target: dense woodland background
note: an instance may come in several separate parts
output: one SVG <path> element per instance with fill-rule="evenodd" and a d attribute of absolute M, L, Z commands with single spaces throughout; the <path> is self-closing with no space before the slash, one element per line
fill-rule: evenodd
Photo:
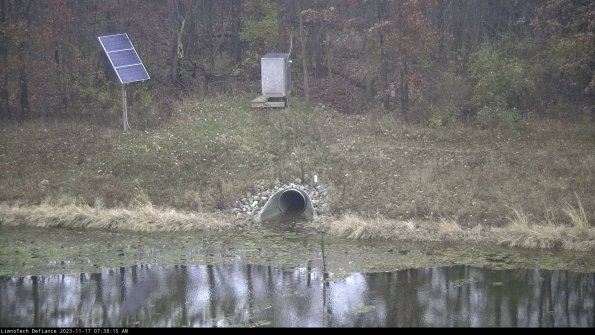
<path fill-rule="evenodd" d="M 108 125 L 120 123 L 121 107 L 119 85 L 96 36 L 127 32 L 152 78 L 148 82 L 129 84 L 129 104 L 134 113 L 133 124 L 139 128 L 157 126 L 171 115 L 175 101 L 183 98 L 222 94 L 259 93 L 259 59 L 266 51 L 288 52 L 292 40 L 293 94 L 347 113 L 383 111 L 394 114 L 397 120 L 440 126 L 455 122 L 472 120 L 484 125 L 513 123 L 523 117 L 563 118 L 587 123 L 595 114 L 595 2 L 588 0 L 405 0 L 401 1 L 331 0 L 107 0 L 0 0 L 0 121 L 39 118 L 54 120 L 67 118 Z"/>

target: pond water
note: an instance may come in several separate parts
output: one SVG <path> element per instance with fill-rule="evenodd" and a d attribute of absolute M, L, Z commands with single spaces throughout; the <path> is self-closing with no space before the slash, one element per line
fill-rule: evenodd
<path fill-rule="evenodd" d="M 93 273 L 66 274 L 35 276 L 0 276 L 0 326 L 9 327 L 319 327 L 595 327 L 595 274 L 535 269 L 495 270 L 461 265 L 403 270 L 391 272 L 353 272 L 339 277 L 308 265 L 288 268 L 231 262 L 226 264 L 161 266 L 157 265 L 137 265 L 107 269 Z"/>

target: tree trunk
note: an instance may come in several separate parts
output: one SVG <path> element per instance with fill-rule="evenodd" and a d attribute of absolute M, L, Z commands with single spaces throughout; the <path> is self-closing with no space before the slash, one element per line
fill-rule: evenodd
<path fill-rule="evenodd" d="M 240 0 L 232 0 L 232 24 L 231 47 L 232 57 L 235 63 L 241 63 L 241 49 L 240 38 L 241 8 L 241 4 Z"/>
<path fill-rule="evenodd" d="M 184 57 L 183 36 L 185 27 L 186 19 L 185 15 L 181 11 L 177 0 L 173 0 L 173 9 L 175 12 L 175 17 L 179 23 L 178 27 L 175 34 L 175 41 L 173 47 L 172 70 L 172 83 L 177 83 L 178 67 L 178 60 Z M 183 7 L 183 11 L 187 10 Z"/>
<path fill-rule="evenodd" d="M 379 38 L 380 56 L 380 74 L 382 81 L 382 86 L 383 105 L 385 110 L 389 111 L 390 109 L 389 81 L 388 78 L 388 61 L 386 52 L 385 39 L 384 35 L 381 31 Z M 383 20 L 387 18 L 388 5 L 388 0 L 384 0 L 379 3 L 377 16 L 379 20 Z"/>
<path fill-rule="evenodd" d="M 323 22 L 323 31 L 328 31 L 327 34 L 327 48 L 326 52 L 327 70 L 327 75 L 330 81 L 332 78 L 332 34 L 330 30 L 325 27 Z"/>
<path fill-rule="evenodd" d="M 300 7 L 298 1 L 299 23 L 300 39 L 303 74 L 304 94 L 304 98 L 307 103 L 311 102 L 310 101 L 309 83 L 308 72 L 307 62 L 306 47 L 304 33 L 303 24 L 303 20 Z"/>
<path fill-rule="evenodd" d="M 213 38 L 213 1 L 207 0 L 204 4 L 205 12 L 204 10 L 205 15 L 204 19 L 205 21 L 207 41 L 207 45 L 211 47 L 209 55 L 210 73 L 212 73 L 214 68 L 216 52 L 214 45 Z"/>
<path fill-rule="evenodd" d="M 374 66 L 374 60 L 372 56 L 371 47 L 369 41 L 365 38 L 362 44 L 362 53 L 366 58 L 367 67 L 371 70 L 365 72 L 364 86 L 366 101 L 368 103 L 373 102 L 375 94 L 374 91 L 374 85 L 377 78 L 373 73 L 376 72 L 372 70 Z"/>
<path fill-rule="evenodd" d="M 325 70 L 326 66 L 324 56 L 324 51 L 323 44 L 324 40 L 323 36 L 322 27 L 316 23 L 313 28 L 314 32 L 314 39 L 316 47 L 313 48 L 314 56 L 314 66 L 313 70 L 315 78 L 321 78 Z"/>
<path fill-rule="evenodd" d="M 69 109 L 70 105 L 70 97 L 67 76 L 70 69 L 63 63 L 65 62 L 62 50 L 63 49 L 60 43 L 56 41 L 55 58 L 55 71 L 58 94 L 60 95 L 60 105 L 62 109 L 61 113 L 68 115 L 70 111 Z"/>
<path fill-rule="evenodd" d="M 8 101 L 9 94 L 8 93 L 8 54 L 6 44 L 6 37 L 3 33 L 0 37 L 0 59 L 4 72 L 3 78 L 0 78 L 3 81 L 0 85 L 0 118 L 10 118 L 10 113 Z M 8 17 L 7 12 L 7 7 L 5 1 L 0 1 L 0 26 L 4 26 Z"/>
<path fill-rule="evenodd" d="M 29 92 L 27 75 L 26 54 L 26 46 L 23 42 L 23 45 L 19 47 L 19 52 L 21 60 L 21 65 L 19 73 L 19 90 L 20 88 L 19 96 L 20 112 L 19 119 L 22 120 L 28 118 L 30 110 L 29 99 Z"/>
<path fill-rule="evenodd" d="M 401 108 L 402 114 L 406 117 L 408 116 L 409 110 L 409 96 L 408 73 L 408 67 L 407 63 L 403 60 L 401 67 Z"/>
<path fill-rule="evenodd" d="M 380 34 L 379 40 L 381 60 L 380 69 L 380 73 L 382 80 L 382 86 L 383 105 L 385 110 L 390 110 L 390 96 L 388 93 L 388 78 L 387 59 L 385 48 L 384 38 L 383 34 Z"/>

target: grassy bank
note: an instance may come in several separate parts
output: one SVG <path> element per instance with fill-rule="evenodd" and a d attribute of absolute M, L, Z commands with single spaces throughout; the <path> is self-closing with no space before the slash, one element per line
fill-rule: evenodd
<path fill-rule="evenodd" d="M 321 223 L 313 223 L 313 227 L 320 229 L 334 236 L 355 239 L 367 239 L 402 240 L 424 242 L 447 242 L 481 244 L 489 243 L 511 247 L 519 247 L 533 249 L 561 249 L 579 251 L 595 251 L 595 228 L 591 227 L 558 225 L 554 224 L 531 224 L 525 221 L 511 220 L 510 224 L 500 227 L 487 226 L 479 224 L 472 227 L 463 227 L 453 220 L 441 219 L 437 221 L 431 220 L 409 220 L 405 221 L 385 219 L 370 220 L 350 215 L 346 215 L 340 218 L 331 219 Z"/>
<path fill-rule="evenodd" d="M 520 247 L 534 249 L 561 249 L 577 251 L 595 251 L 595 228 L 577 225 L 573 226 L 550 224 L 532 224 L 518 217 L 503 227 L 492 227 L 479 224 L 471 228 L 463 227 L 453 220 L 441 219 L 437 221 L 413 219 L 405 221 L 379 218 L 373 219 L 364 219 L 355 215 L 348 214 L 340 217 L 325 217 L 305 225 L 306 229 L 312 232 L 324 232 L 332 236 L 358 240 L 374 240 L 432 242 L 461 242 L 475 244 L 489 243 L 511 247 Z M 32 206 L 10 206 L 0 203 L 0 217 L 2 225 L 11 226 L 81 228 L 138 231 L 147 232 L 228 231 L 248 228 L 247 222 L 237 221 L 234 217 L 218 213 L 188 212 L 171 208 L 158 208 L 149 203 L 127 208 L 106 208 L 72 204 L 44 204 Z"/>
<path fill-rule="evenodd" d="M 591 124 L 579 125 L 548 121 L 526 121 L 513 128 L 485 129 L 462 125 L 434 128 L 423 125 L 405 125 L 384 113 L 370 113 L 365 116 L 348 116 L 317 106 L 311 108 L 293 100 L 289 110 L 254 110 L 249 107 L 252 96 L 236 96 L 184 102 L 177 107 L 171 120 L 161 128 L 126 132 L 66 122 L 7 124 L 0 125 L 0 212 L 0 222 L 8 224 L 11 209 L 50 206 L 65 204 L 106 212 L 142 208 L 142 204 L 205 218 L 207 223 L 219 219 L 191 213 L 212 213 L 216 216 L 225 215 L 239 198 L 254 190 L 255 183 L 291 182 L 298 177 L 309 183 L 315 173 L 327 187 L 334 221 L 350 221 L 371 231 L 396 229 L 394 223 L 426 222 L 437 227 L 454 223 L 468 235 L 483 227 L 493 233 L 524 220 L 528 230 L 547 231 L 531 227 L 552 227 L 553 236 L 571 237 L 575 247 L 579 236 L 586 244 L 577 249 L 593 250 L 592 219 L 595 215 L 595 129 Z M 513 236 L 504 244 L 543 247 L 570 247 L 561 242 L 525 242 Z M 383 237 L 373 233 L 357 233 L 329 228 L 338 235 L 356 237 Z M 584 229 L 587 234 L 562 233 L 559 229 Z M 577 221 L 586 221 L 585 228 L 577 228 Z"/>

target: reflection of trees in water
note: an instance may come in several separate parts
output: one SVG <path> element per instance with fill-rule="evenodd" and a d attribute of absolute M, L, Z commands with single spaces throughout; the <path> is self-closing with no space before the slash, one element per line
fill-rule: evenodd
<path fill-rule="evenodd" d="M 461 266 L 446 268 L 412 269 L 391 273 L 353 274 L 342 280 L 324 285 L 324 274 L 307 266 L 302 268 L 286 269 L 250 265 L 229 264 L 221 265 L 164 267 L 144 265 L 116 269 L 93 274 L 37 276 L 14 278 L 0 278 L 0 324 L 4 326 L 147 326 L 170 327 L 178 326 L 209 327 L 251 325 L 267 325 L 296 327 L 319 326 L 460 326 L 547 326 L 565 327 L 570 326 L 594 327 L 593 315 L 595 300 L 595 275 L 573 273 L 564 271 L 520 270 L 495 271 Z"/>
<path fill-rule="evenodd" d="M 595 294 L 595 279 L 593 274 L 587 275 L 563 271 L 525 270 L 510 270 L 502 271 L 488 270 L 458 266 L 450 268 L 423 269 L 424 278 L 420 281 L 419 302 L 425 306 L 424 319 L 427 326 L 457 326 L 461 327 L 496 326 L 546 327 L 593 326 L 593 318 Z"/>

